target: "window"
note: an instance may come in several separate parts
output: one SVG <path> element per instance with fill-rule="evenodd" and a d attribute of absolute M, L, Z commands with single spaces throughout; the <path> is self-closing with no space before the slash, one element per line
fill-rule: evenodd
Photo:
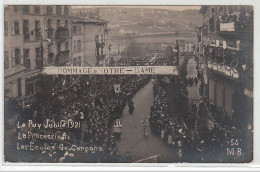
<path fill-rule="evenodd" d="M 30 70 L 31 64 L 29 54 L 29 50 L 31 49 L 24 49 L 24 61 L 25 67 L 29 70 Z"/>
<path fill-rule="evenodd" d="M 61 15 L 62 9 L 63 8 L 59 5 L 57 5 L 56 8 L 56 13 L 57 15 Z"/>
<path fill-rule="evenodd" d="M 8 51 L 5 51 L 4 54 L 4 69 L 8 69 L 9 67 L 9 58 Z"/>
<path fill-rule="evenodd" d="M 232 14 L 233 12 L 233 6 L 228 6 L 229 14 Z"/>
<path fill-rule="evenodd" d="M 69 43 L 67 41 L 65 44 L 65 50 L 69 50 Z"/>
<path fill-rule="evenodd" d="M 34 93 L 34 83 L 28 83 L 26 86 L 26 95 L 29 95 Z"/>
<path fill-rule="evenodd" d="M 81 31 L 81 26 L 79 26 L 78 29 L 78 34 L 82 34 Z"/>
<path fill-rule="evenodd" d="M 104 39 L 102 34 L 101 37 L 101 42 L 105 41 L 102 39 Z"/>
<path fill-rule="evenodd" d="M 36 5 L 35 7 L 34 5 L 34 13 L 36 14 L 40 14 L 40 6 Z"/>
<path fill-rule="evenodd" d="M 4 23 L 4 35 L 7 36 L 8 34 L 8 22 L 6 20 Z"/>
<path fill-rule="evenodd" d="M 19 9 L 19 6 L 18 5 L 14 5 L 14 10 L 16 13 Z"/>
<path fill-rule="evenodd" d="M 98 43 L 99 39 L 99 35 L 96 35 L 96 39 L 95 37 L 96 43 Z"/>
<path fill-rule="evenodd" d="M 81 50 L 81 40 L 78 40 L 77 43 L 77 51 L 80 52 Z"/>
<path fill-rule="evenodd" d="M 47 14 L 52 14 L 53 12 L 53 7 L 51 6 L 47 6 Z"/>
<path fill-rule="evenodd" d="M 23 29 L 24 41 L 29 41 L 30 40 L 29 27 L 29 21 L 27 20 L 23 20 Z"/>
<path fill-rule="evenodd" d="M 74 58 L 73 61 L 73 66 L 77 66 L 78 62 L 77 64 L 77 58 Z"/>
<path fill-rule="evenodd" d="M 17 90 L 18 88 L 18 95 L 19 97 L 22 96 L 22 90 L 21 79 L 20 77 L 17 81 L 17 86 L 18 84 L 17 88 L 18 86 Z"/>
<path fill-rule="evenodd" d="M 219 6 L 219 13 L 222 13 L 223 11 L 223 6 Z"/>
<path fill-rule="evenodd" d="M 23 12 L 25 13 L 29 13 L 30 10 L 28 5 L 24 5 L 26 6 L 23 6 Z"/>
<path fill-rule="evenodd" d="M 40 30 L 40 21 L 35 21 L 35 40 L 40 40 L 41 35 Z"/>
<path fill-rule="evenodd" d="M 36 67 L 38 70 L 41 66 L 41 57 L 40 48 L 36 48 L 35 50 L 36 54 Z"/>
<path fill-rule="evenodd" d="M 20 63 L 20 49 L 15 49 L 15 65 L 21 64 Z"/>
<path fill-rule="evenodd" d="M 19 22 L 15 21 L 14 24 L 14 34 L 18 35 L 19 34 L 20 34 Z"/>
<path fill-rule="evenodd" d="M 238 5 L 234 5 L 236 6 L 233 6 L 233 10 L 236 12 L 240 11 L 239 10 L 239 6 Z"/>
<path fill-rule="evenodd" d="M 214 15 L 215 12 L 215 9 L 213 8 L 211 8 L 211 17 L 214 17 L 215 13 Z"/>
<path fill-rule="evenodd" d="M 53 36 L 53 30 L 52 26 L 51 19 L 48 19 L 47 24 L 47 29 L 48 33 L 47 31 L 48 35 L 48 38 L 52 38 Z"/>
<path fill-rule="evenodd" d="M 75 39 L 73 43 L 75 43 L 73 45 L 73 49 L 75 53 L 77 50 L 77 43 Z"/>
<path fill-rule="evenodd" d="M 61 49 L 61 43 L 58 43 L 57 48 L 57 52 L 60 53 Z"/>
<path fill-rule="evenodd" d="M 57 29 L 59 29 L 61 24 L 60 20 L 57 20 Z"/>
<path fill-rule="evenodd" d="M 73 34 L 75 34 L 76 36 L 77 32 L 77 26 L 73 26 Z"/>
<path fill-rule="evenodd" d="M 81 65 L 82 59 L 81 61 L 81 56 L 79 56 L 79 66 L 81 66 Z"/>
<path fill-rule="evenodd" d="M 69 15 L 69 7 L 68 6 L 64 6 L 64 15 Z"/>
<path fill-rule="evenodd" d="M 65 20 L 65 27 L 68 28 L 68 22 L 69 21 Z"/>

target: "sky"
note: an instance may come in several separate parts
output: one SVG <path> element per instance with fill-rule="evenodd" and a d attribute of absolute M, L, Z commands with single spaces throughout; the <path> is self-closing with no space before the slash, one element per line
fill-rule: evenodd
<path fill-rule="evenodd" d="M 125 6 L 123 7 L 132 8 L 147 8 L 154 9 L 152 8 L 157 9 L 161 9 L 174 10 L 178 11 L 189 10 L 199 10 L 201 6 Z M 72 8 L 80 8 L 84 7 L 87 8 L 91 8 L 96 7 L 94 8 L 101 7 L 109 7 L 107 6 L 72 6 Z M 108 6 L 111 7 L 115 7 L 122 8 L 122 6 Z"/>

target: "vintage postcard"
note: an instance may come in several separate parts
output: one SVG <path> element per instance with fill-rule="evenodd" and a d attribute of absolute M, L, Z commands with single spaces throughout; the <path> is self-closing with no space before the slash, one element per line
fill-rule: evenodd
<path fill-rule="evenodd" d="M 4 6 L 4 148 L 4 163 L 182 163 L 250 163 L 253 159 L 253 31 L 254 7 L 249 5 L 213 5 L 191 6 L 85 6 L 53 5 L 11 5 Z"/>

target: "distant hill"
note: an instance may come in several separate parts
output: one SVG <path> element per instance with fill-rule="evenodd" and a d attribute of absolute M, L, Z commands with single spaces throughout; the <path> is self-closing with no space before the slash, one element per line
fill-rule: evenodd
<path fill-rule="evenodd" d="M 117 7 L 105 7 L 103 6 L 97 9 L 98 8 L 85 8 L 84 11 L 89 12 L 93 17 L 93 12 L 101 18 L 105 20 L 109 21 L 110 34 L 117 34 L 126 35 L 124 34 L 140 35 L 149 33 L 164 32 L 173 32 L 177 31 L 186 32 L 192 32 L 195 30 L 196 26 L 200 26 L 202 23 L 202 17 L 199 13 L 199 10 L 190 10 L 178 11 L 163 9 L 143 8 L 137 7 L 139 8 Z M 73 9 L 74 12 L 81 9 Z"/>

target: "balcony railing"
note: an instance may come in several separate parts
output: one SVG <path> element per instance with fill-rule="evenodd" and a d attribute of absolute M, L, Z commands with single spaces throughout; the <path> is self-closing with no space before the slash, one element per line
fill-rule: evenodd
<path fill-rule="evenodd" d="M 30 71 L 31 69 L 31 63 L 29 62 L 25 63 L 24 65 L 26 69 L 26 71 Z"/>
<path fill-rule="evenodd" d="M 69 29 L 65 27 L 61 27 L 57 29 L 59 30 L 56 31 L 56 39 L 61 40 L 61 41 L 69 38 L 70 37 L 69 34 Z"/>
<path fill-rule="evenodd" d="M 57 54 L 55 61 L 55 65 L 63 65 L 70 61 L 70 51 L 68 50 L 64 51 L 59 51 L 61 52 Z"/>
<path fill-rule="evenodd" d="M 6 77 L 20 72 L 24 70 L 25 70 L 25 69 L 24 65 L 18 64 L 20 65 L 17 65 L 8 69 L 4 71 L 4 76 Z"/>
<path fill-rule="evenodd" d="M 214 62 L 210 61 L 208 64 L 208 68 L 209 68 L 216 71 L 220 72 L 228 76 L 238 79 L 240 75 L 237 69 L 233 67 L 231 67 L 224 65 L 218 64 Z"/>
<path fill-rule="evenodd" d="M 232 48 L 228 48 L 224 49 L 221 47 L 212 47 L 208 46 L 205 51 L 206 52 L 205 54 L 208 59 L 208 68 L 209 68 L 216 71 L 221 72 L 221 73 L 236 79 L 240 78 L 241 75 L 245 76 L 249 71 L 249 62 L 248 51 L 244 50 L 235 50 Z"/>

